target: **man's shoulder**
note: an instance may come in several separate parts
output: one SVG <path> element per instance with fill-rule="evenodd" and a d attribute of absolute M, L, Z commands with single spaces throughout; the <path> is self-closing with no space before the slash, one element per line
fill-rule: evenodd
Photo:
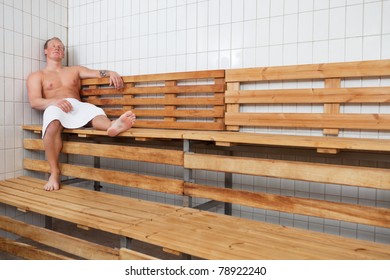
<path fill-rule="evenodd" d="M 42 78 L 44 74 L 42 70 L 38 70 L 38 71 L 33 72 L 29 74 L 28 79 L 28 80 L 35 79 L 33 80 L 38 79 L 42 79 Z"/>

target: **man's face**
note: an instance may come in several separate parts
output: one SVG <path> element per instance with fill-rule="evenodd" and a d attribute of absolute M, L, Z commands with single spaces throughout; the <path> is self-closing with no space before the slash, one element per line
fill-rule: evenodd
<path fill-rule="evenodd" d="M 52 59 L 57 60 L 61 60 L 64 58 L 65 52 L 64 47 L 61 41 L 57 40 L 58 39 L 54 39 L 50 41 L 49 42 L 46 49 L 45 48 L 45 53 L 46 57 Z"/>

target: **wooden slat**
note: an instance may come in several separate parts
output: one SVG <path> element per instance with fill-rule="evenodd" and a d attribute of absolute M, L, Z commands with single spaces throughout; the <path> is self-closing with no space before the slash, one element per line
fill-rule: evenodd
<path fill-rule="evenodd" d="M 71 258 L 55 253 L 43 250 L 30 245 L 15 241 L 2 237 L 0 237 L 0 250 L 9 254 L 15 256 L 25 259 L 38 260 L 70 260 Z"/>
<path fill-rule="evenodd" d="M 173 98 L 168 99 L 166 98 L 130 98 L 126 97 L 120 98 L 114 98 L 110 99 L 106 98 L 99 99 L 97 98 L 91 99 L 87 99 L 88 102 L 97 106 L 120 105 L 140 106 L 153 105 L 167 105 L 186 106 L 184 105 L 193 106 L 199 106 L 203 105 L 206 106 L 219 105 L 223 105 L 224 103 L 223 97 L 216 96 L 218 97 L 203 97 Z"/>
<path fill-rule="evenodd" d="M 269 127 L 286 127 L 309 128 L 330 128 L 328 127 L 343 129 L 356 129 L 379 130 L 390 130 L 390 114 L 343 114 L 333 115 L 317 113 L 226 113 L 225 118 L 226 125 L 231 125 Z"/>
<path fill-rule="evenodd" d="M 168 86 L 149 86 L 127 87 L 118 89 L 116 88 L 103 88 L 89 89 L 91 88 L 83 89 L 80 91 L 81 96 L 98 96 L 121 95 L 139 95 L 154 94 L 177 93 L 175 94 L 184 93 L 205 93 L 224 92 L 224 85 L 170 85 L 172 86 L 166 85 Z"/>
<path fill-rule="evenodd" d="M 127 249 L 126 248 L 123 248 L 119 249 L 119 259 L 122 260 L 158 260 L 158 258 L 153 257 L 136 251 Z"/>
<path fill-rule="evenodd" d="M 122 77 L 125 83 L 134 82 L 134 83 L 141 82 L 153 82 L 169 80 L 190 80 L 197 79 L 218 78 L 222 78 L 226 75 L 224 70 L 207 70 L 205 71 L 179 72 L 175 73 L 153 74 L 144 75 L 126 76 Z M 86 79 L 82 80 L 82 85 L 98 85 L 109 84 L 109 78 L 105 78 L 103 79 Z"/>
<path fill-rule="evenodd" d="M 227 83 L 227 90 L 225 93 L 225 103 L 227 103 L 228 98 L 229 98 L 232 93 L 238 91 L 240 87 L 240 84 L 238 83 Z M 234 114 L 239 113 L 240 109 L 240 105 L 238 103 L 235 103 L 231 104 L 226 104 L 226 109 L 226 113 L 232 113 Z M 236 125 L 236 126 L 229 125 L 226 123 L 226 119 L 225 118 L 226 129 L 232 131 L 239 131 L 239 129 L 240 127 Z"/>
<path fill-rule="evenodd" d="M 0 191 L 3 199 L 9 204 L 15 206 L 25 203 L 24 205 L 29 211 L 36 212 L 53 217 L 73 222 L 74 223 L 83 227 L 93 228 L 105 230 L 118 234 L 124 223 L 128 225 L 135 224 L 154 217 L 157 215 L 151 215 L 145 212 L 137 213 L 130 216 L 128 212 L 118 210 L 114 205 L 109 208 L 109 204 L 105 203 L 101 206 L 96 204 L 96 202 L 90 203 L 84 203 L 85 197 L 79 196 L 74 196 L 66 194 L 62 191 L 57 191 L 57 196 L 53 196 L 50 192 L 46 194 L 42 184 L 38 185 L 30 182 L 21 181 L 17 179 L 15 180 L 8 180 L 0 184 Z"/>
<path fill-rule="evenodd" d="M 0 185 L 1 202 L 17 207 L 25 207 L 27 204 L 29 210 L 45 215 L 78 224 L 82 224 L 102 230 L 115 233 L 119 233 L 124 224 L 122 223 L 95 216 L 89 213 L 80 212 L 80 209 L 69 209 L 75 205 L 68 203 L 62 201 L 59 206 L 58 199 L 49 204 L 47 202 L 47 198 L 43 195 L 39 196 L 39 200 L 33 200 L 24 194 L 17 196 L 14 193 L 13 189 L 1 184 Z"/>
<path fill-rule="evenodd" d="M 139 109 L 132 109 L 132 112 L 138 117 L 163 117 L 186 118 L 224 118 L 224 106 L 215 106 L 211 109 L 182 109 L 178 110 L 156 109 L 152 110 L 146 109 L 145 110 Z M 107 115 L 119 117 L 127 110 L 123 109 L 105 109 L 104 110 Z"/>
<path fill-rule="evenodd" d="M 136 238 L 143 239 L 147 238 L 148 242 L 157 243 L 166 247 L 174 248 L 180 252 L 185 252 L 195 256 L 205 257 L 209 259 L 353 259 L 388 258 L 390 250 L 380 246 L 384 244 L 374 244 L 369 242 L 357 241 L 327 234 L 296 229 L 275 225 L 207 212 L 184 208 L 176 212 L 157 220 L 153 220 L 140 224 L 133 230 L 133 234 L 141 234 Z M 186 243 L 180 242 L 183 240 L 192 241 Z M 171 234 L 174 229 L 175 234 Z"/>
<path fill-rule="evenodd" d="M 331 114 L 336 115 L 340 114 L 340 104 L 338 103 L 325 103 L 324 106 L 324 113 L 327 114 Z M 325 87 L 328 88 L 335 88 L 339 89 L 341 85 L 341 79 L 337 78 L 332 78 L 334 79 L 325 79 Z M 339 129 L 330 128 L 326 128 L 322 131 L 324 135 L 332 135 L 337 136 L 339 133 Z"/>
<path fill-rule="evenodd" d="M 258 159 L 239 157 L 233 157 L 204 154 L 198 154 L 186 153 L 184 157 L 184 168 L 207 170 L 260 176 L 264 176 L 297 180 L 336 184 L 382 189 L 390 190 L 390 174 L 389 169 L 377 168 L 359 167 L 339 165 L 301 162 L 282 160 Z"/>
<path fill-rule="evenodd" d="M 182 139 L 183 130 L 163 129 L 158 129 L 136 128 L 132 128 L 118 135 L 118 137 L 125 137 L 136 138 L 141 137 L 157 139 L 167 139 L 171 140 L 178 139 Z M 107 136 L 107 132 L 105 131 L 90 129 L 81 128 L 79 129 L 64 129 L 63 133 L 78 134 L 84 134 L 90 136 Z M 24 130 L 32 131 L 41 133 L 42 129 L 42 125 L 23 125 Z"/>
<path fill-rule="evenodd" d="M 177 129 L 198 130 L 223 130 L 224 128 L 224 124 L 222 123 L 213 122 L 193 121 L 171 122 L 156 120 L 157 121 L 149 120 L 137 120 L 135 124 L 134 123 L 134 127 L 139 128 L 137 127 L 148 128 L 154 128 L 158 127 L 161 129 L 165 128 L 168 129 Z"/>
<path fill-rule="evenodd" d="M 165 95 L 164 97 L 169 100 L 170 99 L 175 99 L 177 98 L 177 94 L 173 91 L 168 91 Z M 177 81 L 165 81 L 165 86 L 168 87 L 174 87 L 177 85 Z M 165 108 L 164 109 L 168 111 L 175 111 L 177 108 L 177 106 L 173 105 L 167 105 L 163 107 Z M 169 122 L 173 121 L 173 122 L 177 120 L 177 118 L 172 116 L 164 116 L 164 121 L 168 121 Z"/>
<path fill-rule="evenodd" d="M 231 143 L 279 146 L 315 148 L 318 149 L 332 149 L 355 150 L 362 150 L 373 151 L 390 152 L 390 141 L 383 139 L 346 138 L 339 137 L 315 136 L 304 136 L 294 135 L 254 133 L 238 132 L 213 132 L 213 133 L 202 131 L 189 131 L 182 135 L 184 139 L 210 141 Z"/>
<path fill-rule="evenodd" d="M 124 186 L 167 193 L 181 195 L 183 192 L 183 181 L 174 179 L 164 178 L 152 176 L 116 171 L 68 164 L 60 164 L 61 174 L 78 178 L 109 183 Z M 49 172 L 49 166 L 47 162 L 39 160 L 24 159 L 24 167 L 25 169 L 43 172 Z"/>
<path fill-rule="evenodd" d="M 226 92 L 225 102 L 228 104 L 313 104 L 336 103 L 390 103 L 390 96 L 389 98 L 390 87 L 361 87 L 357 88 L 331 88 L 287 89 L 257 90 L 232 90 Z"/>
<path fill-rule="evenodd" d="M 87 259 L 92 259 L 113 260 L 118 259 L 119 255 L 118 250 L 103 246 L 57 232 L 18 221 L 4 216 L 0 216 L 0 227 L 1 229 L 32 240 L 48 246 L 56 248 L 68 253 Z"/>
<path fill-rule="evenodd" d="M 251 68 L 226 70 L 225 78 L 226 82 L 242 82 L 282 80 L 309 79 L 342 78 L 363 77 L 390 76 L 390 60 L 373 60 L 371 61 L 347 62 L 320 64 L 311 64 L 288 66 L 277 66 L 271 67 Z"/>
<path fill-rule="evenodd" d="M 43 190 L 44 181 L 24 177 L 21 179 L 16 179 L 0 182 L 0 200 L 7 204 L 18 207 L 22 206 L 26 207 L 31 211 L 68 221 L 76 224 L 109 232 L 119 235 L 124 227 L 129 227 L 144 221 L 156 218 L 159 215 L 163 215 L 178 210 L 172 206 L 133 199 L 110 194 L 97 192 L 74 187 L 64 186 L 58 192 L 47 192 Z"/>
<path fill-rule="evenodd" d="M 23 176 L 16 179 L 7 180 L 7 182 L 11 181 L 13 183 L 12 187 L 18 189 L 15 185 L 21 186 L 32 193 L 38 193 L 47 197 L 60 199 L 65 202 L 72 202 L 81 205 L 85 208 L 91 208 L 106 211 L 111 215 L 111 220 L 118 214 L 121 216 L 125 215 L 127 216 L 125 220 L 129 223 L 132 221 L 138 222 L 143 219 L 152 219 L 156 217 L 156 215 L 164 215 L 176 210 L 175 207 L 165 204 L 155 203 L 107 193 L 93 191 L 86 189 L 64 185 L 58 192 L 47 192 L 43 191 L 43 186 L 46 182 L 42 180 L 26 176 Z M 120 220 L 121 218 L 114 218 Z"/>
<path fill-rule="evenodd" d="M 132 147 L 120 145 L 96 144 L 92 143 L 72 142 L 64 141 L 63 144 L 62 153 L 101 157 L 147 162 L 183 166 L 183 151 L 170 150 L 168 154 L 164 149 L 147 148 L 137 147 Z M 43 151 L 44 149 L 43 141 L 40 139 L 24 139 L 24 149 L 39 150 Z"/>
<path fill-rule="evenodd" d="M 238 132 L 212 131 L 194 131 L 176 130 L 154 129 L 132 129 L 123 135 L 129 137 L 161 138 L 180 139 L 197 140 L 221 142 L 243 144 L 267 145 L 296 147 L 319 148 L 330 149 L 355 150 L 390 152 L 390 140 L 382 139 L 348 138 L 316 136 L 282 135 L 256 133 Z M 93 136 L 106 135 L 105 132 L 95 130 L 78 129 L 74 130 L 64 130 L 65 133 L 73 133 L 77 134 L 82 133 Z M 42 131 L 41 125 L 24 125 L 22 129 L 29 131 Z"/>
<path fill-rule="evenodd" d="M 373 226 L 390 227 L 390 209 L 378 208 L 367 206 L 349 204 L 304 198 L 293 197 L 264 193 L 258 193 L 246 191 L 228 189 L 190 183 L 184 183 L 184 194 L 193 197 L 198 197 L 211 199 L 231 203 L 252 207 L 298 214 L 345 221 L 355 223 L 365 224 Z"/>

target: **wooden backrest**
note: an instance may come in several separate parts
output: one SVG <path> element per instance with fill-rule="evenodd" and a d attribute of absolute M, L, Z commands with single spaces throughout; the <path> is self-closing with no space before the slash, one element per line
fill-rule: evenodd
<path fill-rule="evenodd" d="M 116 89 L 108 86 L 109 82 L 108 78 L 102 79 L 87 79 L 82 81 L 81 95 L 83 100 L 102 107 L 109 117 L 117 117 L 127 110 L 132 110 L 137 116 L 135 127 L 150 128 L 212 130 L 224 130 L 224 92 L 225 88 L 224 77 L 225 70 L 213 70 L 205 71 L 160 74 L 129 76 L 123 77 L 125 87 L 121 89 Z"/>
<path fill-rule="evenodd" d="M 379 78 L 385 76 L 390 76 L 390 60 L 372 61 L 286 66 L 226 70 L 226 77 L 227 89 L 225 93 L 225 100 L 227 107 L 225 119 L 228 130 L 238 131 L 241 127 L 268 127 L 317 129 L 322 130 L 324 135 L 338 135 L 340 129 L 385 130 L 390 130 L 390 113 L 351 113 L 342 106 L 354 104 L 384 104 L 390 102 L 390 86 L 362 86 L 346 87 L 349 79 Z M 267 86 L 269 82 L 280 82 L 278 86 L 274 86 L 270 89 L 250 89 L 245 85 L 258 83 Z M 314 105 L 321 105 L 322 108 L 302 113 L 293 108 L 291 113 L 288 107 L 309 106 Z M 309 87 L 300 88 L 300 81 L 313 82 L 317 88 Z M 245 105 L 258 106 L 269 106 L 269 108 L 258 108 L 249 112 L 244 107 Z M 293 89 L 285 89 L 283 82 L 288 81 L 294 84 Z"/>

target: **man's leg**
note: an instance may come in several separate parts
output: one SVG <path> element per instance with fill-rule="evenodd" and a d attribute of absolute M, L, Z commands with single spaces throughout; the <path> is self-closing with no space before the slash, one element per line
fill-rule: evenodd
<path fill-rule="evenodd" d="M 122 132 L 123 132 L 132 127 L 135 121 L 135 114 L 130 111 L 128 111 L 123 114 L 117 119 L 113 121 L 112 121 L 105 116 L 101 115 L 96 117 L 92 120 L 92 124 L 93 128 L 100 130 L 104 130 L 107 131 L 108 135 L 112 137 L 116 136 L 117 135 Z"/>
<path fill-rule="evenodd" d="M 63 129 L 62 125 L 59 121 L 55 120 L 50 123 L 47 128 L 43 140 L 45 149 L 46 157 L 50 167 L 50 176 L 48 181 L 44 187 L 44 189 L 48 191 L 57 190 L 60 188 L 60 177 L 59 158 L 62 147 L 62 142 L 61 133 Z"/>

